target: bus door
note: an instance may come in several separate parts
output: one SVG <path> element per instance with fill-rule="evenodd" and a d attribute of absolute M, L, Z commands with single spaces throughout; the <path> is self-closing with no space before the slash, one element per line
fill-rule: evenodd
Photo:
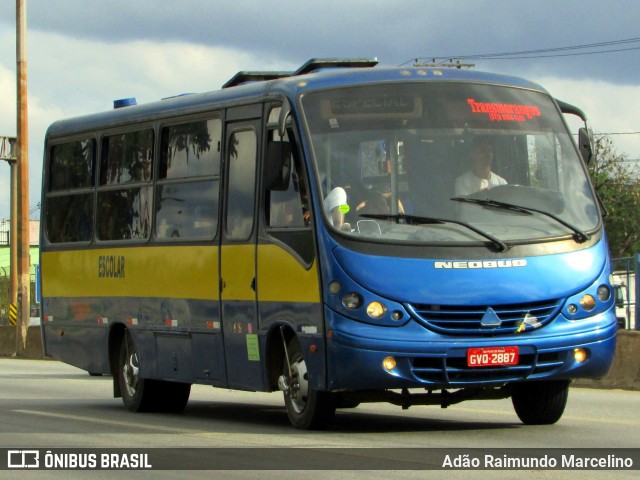
<path fill-rule="evenodd" d="M 256 230 L 255 226 L 256 184 L 256 173 L 260 136 L 260 120 L 227 123 L 225 142 L 225 150 L 226 182 L 224 190 L 223 219 L 220 254 L 220 295 L 227 374 L 229 387 L 243 389 L 261 389 L 263 384 L 258 337 L 256 285 Z"/>

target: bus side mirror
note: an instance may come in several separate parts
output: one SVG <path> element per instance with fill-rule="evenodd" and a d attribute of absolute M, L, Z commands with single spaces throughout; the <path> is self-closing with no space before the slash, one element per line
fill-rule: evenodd
<path fill-rule="evenodd" d="M 281 139 L 285 136 L 287 123 L 291 115 L 291 106 L 288 100 L 285 99 L 281 108 L 278 120 L 278 133 Z"/>
<path fill-rule="evenodd" d="M 265 189 L 272 191 L 286 191 L 289 187 L 291 172 L 291 146 L 289 142 L 273 141 L 268 144 L 267 149 L 265 171 Z"/>
<path fill-rule="evenodd" d="M 583 160 L 587 166 L 590 166 L 593 162 L 595 158 L 594 151 L 594 147 L 593 136 L 591 130 L 587 128 L 579 128 L 578 143 L 579 150 Z"/>

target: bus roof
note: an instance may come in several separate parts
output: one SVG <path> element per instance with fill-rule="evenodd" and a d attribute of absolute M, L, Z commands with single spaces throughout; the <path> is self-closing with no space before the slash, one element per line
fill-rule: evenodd
<path fill-rule="evenodd" d="M 73 134 L 112 127 L 191 113 L 204 112 L 225 107 L 259 101 L 269 98 L 286 97 L 292 100 L 303 91 L 338 87 L 343 86 L 401 81 L 407 82 L 446 81 L 473 82 L 513 86 L 541 91 L 545 90 L 537 84 L 521 78 L 471 70 L 453 68 L 421 67 L 380 67 L 376 59 L 312 59 L 295 72 L 269 72 L 249 71 L 239 72 L 219 90 L 202 93 L 180 95 L 149 103 L 129 106 L 112 110 L 53 122 L 47 132 L 47 137 Z"/>

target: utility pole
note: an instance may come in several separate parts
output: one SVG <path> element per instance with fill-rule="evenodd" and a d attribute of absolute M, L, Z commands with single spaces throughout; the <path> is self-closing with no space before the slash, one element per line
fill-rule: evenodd
<path fill-rule="evenodd" d="M 27 97 L 26 24 L 26 0 L 16 0 L 16 30 L 17 34 L 16 45 L 17 69 L 17 184 L 18 195 L 17 210 L 18 225 L 15 240 L 17 244 L 18 290 L 18 317 L 16 333 L 16 356 L 23 356 L 26 350 L 27 340 L 27 333 L 30 321 L 30 252 L 29 229 L 29 198 L 28 155 L 28 120 Z"/>

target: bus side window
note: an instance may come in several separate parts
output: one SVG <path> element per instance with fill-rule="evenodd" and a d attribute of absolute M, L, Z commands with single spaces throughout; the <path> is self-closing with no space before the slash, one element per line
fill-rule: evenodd
<path fill-rule="evenodd" d="M 53 146 L 50 153 L 49 164 L 49 175 L 45 198 L 46 206 L 45 222 L 47 239 L 52 243 L 87 242 L 91 240 L 92 235 L 94 195 L 92 189 L 94 185 L 93 181 L 94 175 L 96 143 L 91 137 Z"/>
<path fill-rule="evenodd" d="M 104 191 L 98 193 L 98 217 L 97 230 L 98 238 L 105 241 L 118 240 L 146 239 L 150 232 L 151 211 L 150 207 L 151 199 L 151 187 L 143 187 Z"/>
<path fill-rule="evenodd" d="M 292 162 L 292 171 L 290 176 L 288 188 L 283 191 L 271 191 L 267 192 L 269 200 L 269 213 L 267 223 L 269 227 L 279 228 L 280 227 L 304 227 L 310 223 L 310 215 L 307 202 L 308 198 L 304 182 L 298 173 L 298 169 L 294 162 Z"/>
<path fill-rule="evenodd" d="M 151 168 L 154 156 L 154 131 L 149 128 L 141 130 L 105 136 L 102 141 L 102 156 L 100 162 L 100 177 L 97 196 L 97 236 L 99 240 L 108 241 L 145 240 L 150 236 L 152 194 L 151 181 Z"/>
<path fill-rule="evenodd" d="M 77 195 L 72 195 L 53 197 L 48 197 L 47 200 L 48 205 L 46 219 L 46 230 L 48 239 L 52 243 L 81 242 L 90 241 L 92 234 L 93 204 L 93 194 L 79 194 Z"/>
<path fill-rule="evenodd" d="M 292 148 L 285 148 L 284 151 L 290 151 L 290 172 L 287 183 L 277 182 L 277 187 L 270 190 L 267 185 L 263 194 L 266 225 L 267 230 L 270 237 L 287 246 L 305 268 L 311 265 L 315 257 L 315 253 L 311 226 L 311 219 L 308 190 L 308 185 L 305 178 L 301 160 L 296 153 L 296 148 L 292 144 Z M 267 138 L 276 139 L 275 131 L 270 131 Z M 283 142 L 288 142 L 286 135 Z"/>
<path fill-rule="evenodd" d="M 217 115 L 211 118 L 198 119 L 189 122 L 163 126 L 161 130 L 161 147 L 158 178 L 155 201 L 155 235 L 158 240 L 182 240 L 212 238 L 216 235 L 218 224 L 218 206 L 222 129 L 221 119 Z"/>
<path fill-rule="evenodd" d="M 156 192 L 156 236 L 160 239 L 187 238 L 212 238 L 217 230 L 218 190 L 220 183 L 216 180 L 207 180 L 203 181 L 192 181 L 188 183 L 170 183 L 158 186 Z"/>

